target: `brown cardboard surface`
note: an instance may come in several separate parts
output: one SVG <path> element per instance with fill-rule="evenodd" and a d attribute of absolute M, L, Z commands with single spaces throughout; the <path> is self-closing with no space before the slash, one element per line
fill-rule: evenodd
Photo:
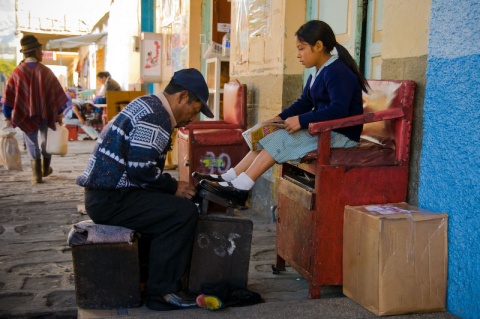
<path fill-rule="evenodd" d="M 346 205 L 344 219 L 343 262 L 343 293 L 377 315 L 388 315 L 422 312 L 444 311 L 446 299 L 447 261 L 447 226 L 448 216 L 444 213 L 436 213 L 403 203 L 395 204 L 369 205 L 352 207 Z"/>

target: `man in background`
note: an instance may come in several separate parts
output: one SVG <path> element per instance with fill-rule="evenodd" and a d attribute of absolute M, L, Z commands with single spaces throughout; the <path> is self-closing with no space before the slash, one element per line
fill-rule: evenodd
<path fill-rule="evenodd" d="M 84 103 L 77 103 L 73 104 L 71 109 L 67 112 L 65 114 L 63 121 L 64 124 L 75 125 L 81 127 L 88 137 L 83 140 L 96 140 L 99 135 L 98 131 L 94 128 L 94 124 L 101 123 L 101 119 L 98 118 L 98 114 L 95 111 L 95 107 L 92 102 L 88 101 Z"/>
<path fill-rule="evenodd" d="M 111 78 L 110 73 L 106 71 L 102 71 L 97 73 L 97 82 L 101 85 L 100 89 L 94 99 L 94 104 L 106 104 L 106 93 L 110 91 L 122 91 L 121 87 L 118 82 Z M 103 109 L 99 107 L 95 107 L 95 113 L 101 118 L 105 127 L 106 122 L 105 114 L 103 114 Z"/>
<path fill-rule="evenodd" d="M 48 128 L 56 131 L 56 122 L 61 123 L 64 108 L 68 99 L 62 86 L 52 71 L 41 63 L 43 56 L 42 46 L 34 35 L 26 35 L 20 40 L 21 48 L 24 58 L 14 70 L 8 81 L 3 100 L 3 112 L 7 126 L 19 127 L 25 134 L 25 141 L 27 150 L 31 159 L 31 164 L 33 175 L 32 184 L 43 183 L 42 177 L 50 175 L 53 171 L 50 165 L 52 156 L 46 152 L 46 144 Z M 42 141 L 39 143 L 39 136 Z"/>
<path fill-rule="evenodd" d="M 100 85 L 101 85 L 100 89 L 95 98 L 94 101 L 95 104 L 105 104 L 106 102 L 106 92 L 111 91 L 122 91 L 122 90 L 118 82 L 111 78 L 111 76 L 109 72 L 104 71 L 102 72 L 98 72 L 97 76 L 97 80 Z"/>

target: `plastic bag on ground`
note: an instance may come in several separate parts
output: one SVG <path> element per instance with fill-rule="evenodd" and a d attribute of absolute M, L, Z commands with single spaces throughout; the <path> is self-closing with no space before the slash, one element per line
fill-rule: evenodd
<path fill-rule="evenodd" d="M 14 170 L 23 171 L 21 160 L 21 155 L 17 140 L 14 136 L 17 132 L 11 127 L 4 127 L 0 132 L 0 163 L 9 170 Z"/>

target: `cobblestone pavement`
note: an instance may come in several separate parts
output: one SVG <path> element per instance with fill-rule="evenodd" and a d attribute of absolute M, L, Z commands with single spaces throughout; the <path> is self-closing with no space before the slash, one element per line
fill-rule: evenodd
<path fill-rule="evenodd" d="M 15 136 L 19 141 L 22 157 L 23 172 L 9 171 L 0 167 L 0 238 L 2 242 L 0 250 L 0 317 L 30 317 L 75 318 L 77 311 L 74 294 L 71 251 L 65 242 L 71 225 L 86 218 L 77 213 L 77 204 L 82 203 L 82 188 L 76 186 L 74 180 L 83 169 L 94 144 L 90 141 L 69 142 L 69 153 L 65 157 L 54 156 L 52 160 L 53 174 L 45 179 L 45 184 L 31 185 L 31 171 L 29 158 L 23 147 L 22 133 Z"/>
<path fill-rule="evenodd" d="M 77 318 L 73 278 L 71 248 L 65 243 L 72 224 L 89 218 L 77 212 L 77 205 L 83 205 L 83 189 L 75 184 L 75 179 L 84 169 L 95 142 L 81 140 L 84 135 L 79 135 L 79 141 L 69 142 L 67 156 L 53 156 L 52 165 L 54 171 L 52 175 L 44 179 L 44 184 L 31 185 L 31 170 L 28 156 L 23 147 L 23 140 L 21 131 L 16 136 L 22 153 L 22 164 L 25 171 L 9 171 L 0 166 L 0 239 L 2 243 L 0 250 L 0 317 Z M 306 295 L 306 286 L 304 280 L 299 278 L 295 272 L 287 272 L 279 281 L 277 276 L 273 275 L 270 267 L 274 260 L 274 226 L 271 221 L 255 221 L 255 238 L 252 250 L 250 284 L 252 290 L 259 290 L 264 281 L 269 283 L 261 295 L 267 300 L 280 300 L 293 291 L 305 289 L 302 294 Z M 177 171 L 169 171 L 175 176 Z M 285 285 L 285 289 L 278 288 Z"/>
<path fill-rule="evenodd" d="M 340 287 L 328 287 L 322 291 L 322 300 L 307 300 L 307 282 L 290 268 L 278 275 L 272 274 L 271 266 L 275 260 L 275 224 L 261 215 L 251 211 L 243 211 L 243 215 L 252 219 L 254 226 L 248 288 L 261 294 L 266 302 L 255 306 L 242 308 L 229 308 L 220 313 L 214 313 L 199 309 L 194 309 L 163 313 L 150 311 L 144 307 L 125 310 L 78 310 L 75 301 L 75 291 L 73 279 L 71 248 L 65 243 L 72 224 L 89 218 L 77 212 L 77 205 L 83 205 L 83 189 L 75 184 L 75 179 L 84 169 L 95 142 L 80 140 L 85 136 L 79 135 L 79 141 L 69 142 L 67 156 L 54 156 L 52 160 L 53 174 L 45 179 L 45 184 L 31 185 L 31 170 L 28 156 L 23 148 L 22 133 L 18 131 L 17 137 L 22 153 L 23 172 L 9 171 L 0 166 L 0 318 L 78 318 L 101 318 L 122 316 L 148 318 L 248 318 L 276 318 L 280 316 L 287 318 L 318 318 L 320 310 L 323 318 L 330 318 L 329 313 L 339 318 L 363 318 L 375 316 L 363 308 L 342 295 Z M 456 318 L 446 313 L 417 316 L 425 318 Z M 175 176 L 177 171 L 169 171 Z"/>

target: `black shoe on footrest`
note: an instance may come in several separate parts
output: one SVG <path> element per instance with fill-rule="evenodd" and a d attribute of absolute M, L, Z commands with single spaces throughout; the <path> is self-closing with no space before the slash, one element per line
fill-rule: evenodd
<path fill-rule="evenodd" d="M 228 201 L 233 205 L 239 207 L 244 207 L 249 195 L 249 191 L 245 190 L 241 190 L 236 188 L 230 183 L 228 183 L 228 186 L 221 186 L 218 182 L 214 182 L 206 180 L 201 180 L 199 184 L 202 187 L 206 190 L 220 197 L 224 198 Z"/>
<path fill-rule="evenodd" d="M 197 172 L 193 172 L 192 175 L 193 178 L 198 181 L 205 180 L 216 182 L 224 182 L 224 179 L 220 176 L 222 175 L 210 174 L 202 174 Z"/>

